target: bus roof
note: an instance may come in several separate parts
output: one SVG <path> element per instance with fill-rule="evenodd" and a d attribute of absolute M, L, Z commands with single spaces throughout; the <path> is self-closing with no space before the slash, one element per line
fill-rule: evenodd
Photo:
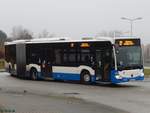
<path fill-rule="evenodd" d="M 77 40 L 72 40 L 71 38 L 67 37 L 56 37 L 54 38 L 38 38 L 27 40 L 16 40 L 9 42 L 5 42 L 5 45 L 11 45 L 23 43 L 25 44 L 40 43 L 55 43 L 70 42 L 88 42 L 103 41 L 108 41 L 112 43 L 113 45 L 115 43 L 115 39 L 133 39 L 133 36 L 132 38 L 130 37 L 114 37 L 116 38 L 108 37 L 96 37 L 92 39 L 93 38 L 85 38 Z"/>

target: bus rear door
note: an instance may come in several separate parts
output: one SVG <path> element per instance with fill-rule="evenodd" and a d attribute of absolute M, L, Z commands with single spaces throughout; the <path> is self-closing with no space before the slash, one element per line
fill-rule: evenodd
<path fill-rule="evenodd" d="M 52 68 L 51 55 L 50 57 L 51 53 L 50 55 L 51 50 L 48 48 L 43 51 L 41 66 L 41 69 L 43 77 L 52 77 Z"/>

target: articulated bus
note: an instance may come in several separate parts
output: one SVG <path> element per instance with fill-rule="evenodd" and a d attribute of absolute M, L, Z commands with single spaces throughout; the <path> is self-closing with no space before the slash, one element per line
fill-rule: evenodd
<path fill-rule="evenodd" d="M 49 38 L 25 40 L 18 40 L 10 42 L 5 43 L 6 70 L 12 75 L 21 78 L 26 78 L 36 80 L 45 79 L 52 80 L 75 81 L 79 81 L 85 84 L 89 83 L 93 83 L 104 82 L 117 84 L 118 83 L 127 82 L 133 80 L 144 80 L 143 66 L 143 62 L 141 44 L 140 39 L 136 38 L 105 38 L 101 37 L 93 39 L 72 40 L 67 38 L 63 38 Z"/>

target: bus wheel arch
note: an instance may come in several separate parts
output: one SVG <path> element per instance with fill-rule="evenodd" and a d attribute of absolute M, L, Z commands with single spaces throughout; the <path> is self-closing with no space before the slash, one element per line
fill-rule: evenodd
<path fill-rule="evenodd" d="M 80 74 L 80 82 L 83 84 L 89 84 L 91 81 L 91 75 L 89 71 L 85 69 L 83 69 Z"/>
<path fill-rule="evenodd" d="M 36 68 L 35 67 L 31 67 L 30 72 L 30 78 L 33 80 L 37 80 L 38 78 L 38 72 Z"/>

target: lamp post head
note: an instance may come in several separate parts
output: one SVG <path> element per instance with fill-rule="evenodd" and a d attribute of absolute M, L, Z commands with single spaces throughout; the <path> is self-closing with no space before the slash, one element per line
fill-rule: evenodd
<path fill-rule="evenodd" d="M 139 18 L 135 18 L 134 20 L 140 20 L 144 18 L 141 17 L 137 17 Z"/>
<path fill-rule="evenodd" d="M 122 20 L 127 20 L 132 21 L 132 19 L 124 17 L 121 17 Z"/>
<path fill-rule="evenodd" d="M 144 18 L 140 17 L 134 19 L 123 17 L 120 18 L 123 20 L 127 20 L 131 21 L 140 20 Z"/>
<path fill-rule="evenodd" d="M 143 17 L 139 17 L 134 19 L 127 18 L 125 17 L 121 17 L 121 19 L 130 21 L 131 27 L 131 33 L 130 34 L 132 37 L 133 33 L 133 22 L 137 20 L 141 20 L 142 18 Z"/>

